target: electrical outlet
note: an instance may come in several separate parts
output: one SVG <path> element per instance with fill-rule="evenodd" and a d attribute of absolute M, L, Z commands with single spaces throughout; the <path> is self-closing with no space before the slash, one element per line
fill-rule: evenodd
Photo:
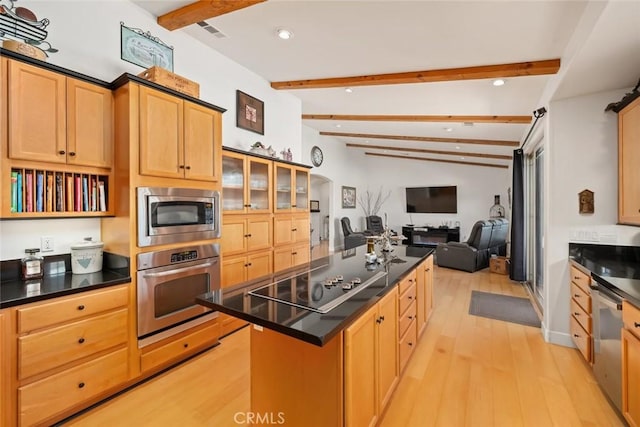
<path fill-rule="evenodd" d="M 45 236 L 41 237 L 41 252 L 49 252 L 54 251 L 54 241 L 53 237 L 49 236 Z"/>

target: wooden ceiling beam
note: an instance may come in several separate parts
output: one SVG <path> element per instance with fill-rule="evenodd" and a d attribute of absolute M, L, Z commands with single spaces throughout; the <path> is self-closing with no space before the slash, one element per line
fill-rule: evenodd
<path fill-rule="evenodd" d="M 503 160 L 511 160 L 513 156 L 507 155 L 488 154 L 482 153 L 464 152 L 456 151 L 434 150 L 427 149 L 409 148 L 385 146 L 381 146 L 362 144 L 353 144 L 347 143 L 346 146 L 353 148 L 359 148 L 383 150 L 409 152 L 444 155 L 448 155 L 460 157 L 474 157 Z"/>
<path fill-rule="evenodd" d="M 267 0 L 200 0 L 160 16 L 157 19 L 157 23 L 161 26 L 171 31 L 182 28 L 189 25 L 254 5 Z"/>
<path fill-rule="evenodd" d="M 436 82 L 496 78 L 504 78 L 524 76 L 545 75 L 554 74 L 558 72 L 560 65 L 560 59 L 545 60 L 503 64 L 444 69 L 357 76 L 272 82 L 271 87 L 275 89 L 305 89 L 347 87 L 400 84 Z"/>
<path fill-rule="evenodd" d="M 465 144 L 487 145 L 491 145 L 511 147 L 519 147 L 519 141 L 499 140 L 471 139 L 459 138 L 424 137 L 416 136 L 391 135 L 371 134 L 348 133 L 332 132 L 326 132 L 322 131 L 318 133 L 322 136 L 328 136 L 354 138 L 383 139 L 407 141 L 434 142 Z"/>
<path fill-rule="evenodd" d="M 407 156 L 394 155 L 386 154 L 382 154 L 369 152 L 365 152 L 366 155 L 374 156 L 395 158 L 411 160 L 415 160 L 447 163 L 460 164 L 487 167 L 499 168 L 508 169 L 508 166 L 495 164 L 485 163 L 472 162 L 449 160 L 428 158 Z"/>
<path fill-rule="evenodd" d="M 331 120 L 354 121 L 386 121 L 409 122 L 453 122 L 492 123 L 515 124 L 529 124 L 531 121 L 531 116 L 527 115 L 521 116 L 511 115 L 467 116 L 441 115 L 350 115 L 328 114 L 302 114 L 302 120 Z"/>

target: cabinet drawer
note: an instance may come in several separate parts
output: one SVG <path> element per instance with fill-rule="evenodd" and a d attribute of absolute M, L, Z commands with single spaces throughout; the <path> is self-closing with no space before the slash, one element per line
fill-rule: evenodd
<path fill-rule="evenodd" d="M 406 331 L 413 320 L 416 318 L 417 304 L 414 302 L 409 305 L 409 306 L 406 312 L 402 313 L 399 318 L 399 336 L 403 336 Z"/>
<path fill-rule="evenodd" d="M 417 343 L 417 335 L 416 322 L 414 319 L 409 326 L 405 334 L 401 339 L 399 343 L 399 349 L 400 371 L 403 370 L 411 355 Z"/>
<path fill-rule="evenodd" d="M 634 334 L 640 338 L 640 311 L 637 307 L 625 300 L 623 302 L 622 316 L 623 318 L 624 327 L 629 330 Z"/>
<path fill-rule="evenodd" d="M 63 326 L 20 337 L 18 341 L 19 369 L 19 377 L 22 379 L 98 352 L 127 342 L 127 308 L 91 318 Z"/>
<path fill-rule="evenodd" d="M 399 291 L 400 295 L 401 295 L 414 285 L 416 282 L 416 272 L 414 269 L 409 275 L 402 280 L 398 286 L 399 286 Z"/>
<path fill-rule="evenodd" d="M 585 331 L 577 320 L 572 316 L 570 316 L 570 330 L 573 342 L 574 342 L 584 357 L 587 362 L 591 362 L 592 342 L 591 335 Z"/>
<path fill-rule="evenodd" d="M 71 321 L 101 312 L 119 307 L 126 306 L 128 301 L 128 290 L 126 286 L 96 292 L 84 293 L 76 297 L 65 298 L 60 300 L 17 310 L 18 318 L 18 333 L 22 333 L 33 330 L 54 325 L 63 322 Z"/>
<path fill-rule="evenodd" d="M 72 368 L 22 387 L 18 389 L 18 393 L 20 424 L 24 426 L 33 425 L 94 397 L 126 381 L 128 369 L 127 362 L 127 349 L 121 349 Z"/>
<path fill-rule="evenodd" d="M 400 295 L 399 300 L 399 312 L 401 316 L 416 299 L 416 286 L 414 282 L 406 291 Z"/>
<path fill-rule="evenodd" d="M 588 313 L 572 298 L 571 301 L 571 315 L 576 319 L 587 333 L 592 334 L 593 329 L 592 328 L 592 316 Z"/>
<path fill-rule="evenodd" d="M 581 288 L 572 282 L 571 285 L 571 298 L 581 306 L 588 314 L 592 314 L 592 306 L 590 292 L 588 291 L 586 292 Z"/>
<path fill-rule="evenodd" d="M 577 285 L 585 292 L 589 292 L 590 286 L 590 276 L 584 273 L 574 266 L 572 265 L 570 269 L 571 282 L 575 283 Z"/>
<path fill-rule="evenodd" d="M 208 344 L 212 344 L 216 342 L 220 335 L 220 325 L 218 320 L 211 325 L 175 340 L 141 355 L 141 368 L 143 372 L 190 353 L 194 352 Z"/>

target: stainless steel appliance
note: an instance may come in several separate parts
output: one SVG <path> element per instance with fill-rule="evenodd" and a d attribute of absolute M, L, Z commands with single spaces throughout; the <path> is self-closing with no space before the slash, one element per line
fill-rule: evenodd
<path fill-rule="evenodd" d="M 613 404 L 621 411 L 622 407 L 622 394 L 621 338 L 621 330 L 623 326 L 622 313 L 622 298 L 606 287 L 594 281 L 591 284 L 597 284 L 596 289 L 592 287 L 593 307 L 594 358 L 593 371 L 599 384 Z"/>
<path fill-rule="evenodd" d="M 138 246 L 143 247 L 164 244 L 187 242 L 216 238 L 220 238 L 220 210 L 219 205 L 220 199 L 219 192 L 210 190 L 179 188 L 149 187 L 138 187 L 137 192 L 138 216 Z"/>
<path fill-rule="evenodd" d="M 219 244 L 205 244 L 138 254 L 137 291 L 138 323 L 137 327 L 139 339 L 161 332 L 203 315 L 211 310 L 196 303 L 195 297 L 204 293 L 219 290 L 220 283 Z"/>

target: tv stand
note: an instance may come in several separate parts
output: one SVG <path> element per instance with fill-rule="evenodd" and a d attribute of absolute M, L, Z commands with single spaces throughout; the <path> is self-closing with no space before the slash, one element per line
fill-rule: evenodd
<path fill-rule="evenodd" d="M 409 226 L 402 226 L 402 235 L 407 238 L 402 243 L 411 246 L 436 247 L 440 243 L 444 243 L 452 241 L 456 242 L 460 242 L 460 228 L 437 227 L 421 226 L 423 227 Z"/>

